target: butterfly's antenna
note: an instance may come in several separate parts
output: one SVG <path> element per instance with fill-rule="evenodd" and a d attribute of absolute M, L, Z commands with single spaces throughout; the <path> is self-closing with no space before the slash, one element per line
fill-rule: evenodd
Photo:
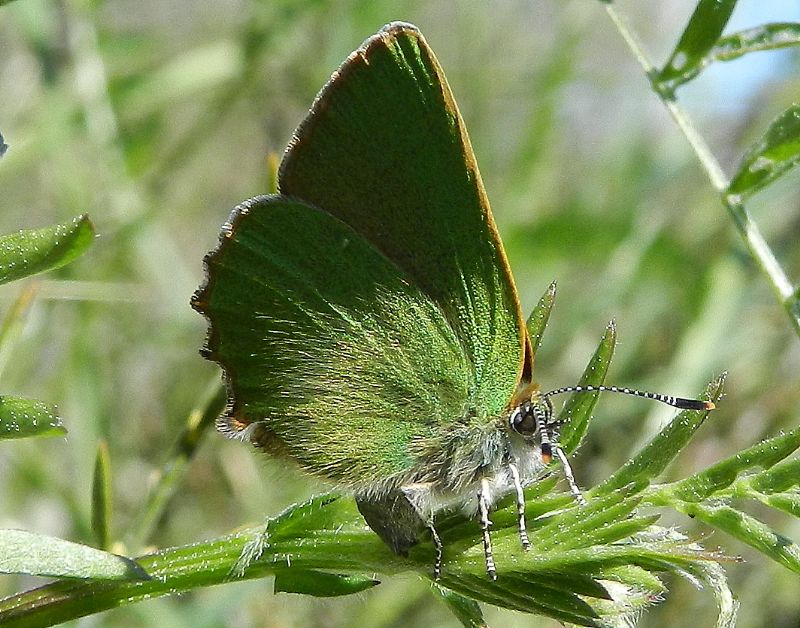
<path fill-rule="evenodd" d="M 679 409 L 688 410 L 711 410 L 715 408 L 715 404 L 710 401 L 680 398 L 662 394 L 642 391 L 626 388 L 622 388 L 614 386 L 597 386 L 587 385 L 585 386 L 569 386 L 556 389 L 548 392 L 541 396 L 545 399 L 560 394 L 578 392 L 611 392 L 618 393 L 650 399 L 666 404 Z"/>

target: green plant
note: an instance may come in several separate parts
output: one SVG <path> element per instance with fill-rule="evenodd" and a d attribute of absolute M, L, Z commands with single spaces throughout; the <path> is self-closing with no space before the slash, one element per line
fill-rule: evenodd
<path fill-rule="evenodd" d="M 724 621 L 733 606 L 716 563 L 736 569 L 719 551 L 702 550 L 698 545 L 655 528 L 652 517 L 658 512 L 683 512 L 745 542 L 796 572 L 796 545 L 774 530 L 786 522 L 774 516 L 778 510 L 797 516 L 795 429 L 752 448 L 745 446 L 796 421 L 796 375 L 782 374 L 776 349 L 790 343 L 768 312 L 758 286 L 767 283 L 797 329 L 797 296 L 787 278 L 796 262 L 791 246 L 792 203 L 785 203 L 786 232 L 761 237 L 744 202 L 758 204 L 748 196 L 795 164 L 793 109 L 776 117 L 776 124 L 748 154 L 731 185 L 676 98 L 677 81 L 697 74 L 710 60 L 725 60 L 740 52 L 794 44 L 795 24 L 768 24 L 750 33 L 719 37 L 735 3 L 700 3 L 688 31 L 676 48 L 691 60 L 681 67 L 681 76 L 648 65 L 639 45 L 636 54 L 665 105 L 685 131 L 761 277 L 749 281 L 748 267 L 738 259 L 731 262 L 724 224 L 716 230 L 664 217 L 658 227 L 639 228 L 636 216 L 672 205 L 697 207 L 697 215 L 714 215 L 702 192 L 678 193 L 673 180 L 690 179 L 679 186 L 699 191 L 690 168 L 631 139 L 626 156 L 610 160 L 597 143 L 592 150 L 559 153 L 560 90 L 577 73 L 572 57 L 580 41 L 604 29 L 601 25 L 588 32 L 563 16 L 552 28 L 559 40 L 542 71 L 548 78 L 523 76 L 524 90 L 538 94 L 534 118 L 513 118 L 515 129 L 530 129 L 517 145 L 504 142 L 491 105 L 467 101 L 467 118 L 493 121 L 474 136 L 487 176 L 500 190 L 494 197 L 515 268 L 530 278 L 520 287 L 528 303 L 554 275 L 561 279 L 562 304 L 536 366 L 543 378 L 564 378 L 571 373 L 566 356 L 581 354 L 589 326 L 608 309 L 624 312 L 625 339 L 617 351 L 615 381 L 671 390 L 671 373 L 679 375 L 680 385 L 697 388 L 693 379 L 713 370 L 705 356 L 716 351 L 734 379 L 719 410 L 739 429 L 729 437 L 712 413 L 702 436 L 721 462 L 695 474 L 682 471 L 662 484 L 637 481 L 631 465 L 624 465 L 628 447 L 619 447 L 620 435 L 634 429 L 630 413 L 595 421 L 592 437 L 583 443 L 575 468 L 587 476 L 595 475 L 591 504 L 618 507 L 598 515 L 596 529 L 580 529 L 569 496 L 552 492 L 553 477 L 528 489 L 528 511 L 543 516 L 534 525 L 553 529 L 563 522 L 577 547 L 567 550 L 562 537 L 540 551 L 556 562 L 520 557 L 514 536 L 514 514 L 509 504 L 495 515 L 498 563 L 511 565 L 515 560 L 532 560 L 528 575 L 542 587 L 525 598 L 526 592 L 496 588 L 483 578 L 474 524 L 454 516 L 443 527 L 448 531 L 444 579 L 435 592 L 467 623 L 479 621 L 475 603 L 460 594 L 508 606 L 536 603 L 542 612 L 568 619 L 592 617 L 586 607 L 574 601 L 577 592 L 590 607 L 604 608 L 604 593 L 596 584 L 600 566 L 589 567 L 581 548 L 616 547 L 632 567 L 605 568 L 607 579 L 638 585 L 656 595 L 675 572 L 709 582 L 717 593 Z M 276 503 L 264 501 L 244 474 L 225 476 L 226 467 L 197 449 L 222 400 L 213 385 L 202 400 L 204 386 L 196 383 L 217 374 L 191 362 L 202 326 L 189 315 L 186 301 L 197 277 L 185 282 L 184 297 L 170 301 L 183 265 L 164 252 L 183 248 L 190 272 L 200 273 L 197 261 L 208 242 L 194 248 L 181 243 L 180 230 L 201 222 L 206 232 L 211 221 L 222 221 L 220 208 L 248 195 L 248 183 L 257 177 L 257 159 L 242 158 L 264 150 L 247 144 L 253 128 L 234 126 L 230 120 L 258 120 L 267 111 L 293 126 L 299 106 L 292 101 L 293 85 L 283 85 L 278 100 L 266 101 L 264 81 L 274 81 L 285 72 L 265 72 L 268 63 L 292 69 L 300 103 L 305 101 L 328 67 L 318 69 L 287 42 L 289 31 L 320 34 L 327 54 L 319 57 L 339 58 L 324 35 L 332 18 L 329 7 L 287 2 L 281 9 L 254 8 L 244 25 L 220 27 L 200 46 L 195 31 L 183 41 L 180 55 L 158 47 L 174 35 L 136 32 L 136 38 L 99 18 L 90 7 L 68 8 L 60 18 L 78 35 L 65 45 L 77 63 L 101 60 L 110 82 L 77 96 L 52 78 L 66 74 L 52 34 L 42 35 L 34 26 L 41 14 L 54 15 L 38 5 L 21 1 L 2 10 L 13 11 L 21 33 L 28 35 L 46 71 L 41 80 L 69 106 L 47 110 L 49 123 L 33 127 L 42 140 L 35 147 L 88 145 L 102 166 L 80 166 L 101 175 L 91 183 L 118 193 L 106 195 L 125 204 L 108 207 L 77 192 L 92 187 L 80 178 L 62 177 L 67 209 L 85 200 L 96 219 L 99 211 L 110 248 L 95 247 L 93 266 L 79 265 L 77 271 L 101 284 L 101 300 L 88 283 L 66 288 L 78 290 L 80 320 L 75 322 L 76 341 L 67 345 L 73 359 L 64 366 L 65 389 L 53 387 L 40 395 L 72 408 L 70 432 L 85 430 L 95 445 L 95 433 L 106 437 L 115 469 L 115 491 L 105 461 L 98 465 L 92 515 L 75 496 L 64 498 L 74 523 L 68 537 L 137 554 L 149 543 L 180 545 L 187 538 L 205 538 L 262 512 L 277 512 Z M 156 578 L 108 581 L 63 581 L 2 603 L 6 613 L 36 613 L 16 616 L 21 626 L 93 612 L 147 596 L 235 580 L 238 560 L 246 547 L 254 558 L 241 578 L 276 573 L 275 590 L 340 595 L 374 586 L 374 573 L 413 571 L 427 581 L 431 564 L 431 544 L 421 543 L 407 562 L 394 557 L 365 529 L 349 499 L 323 496 L 288 510 L 269 522 L 271 545 L 256 526 L 203 544 L 150 553 L 136 563 Z M 138 363 L 165 365 L 158 375 L 186 370 L 178 385 L 164 377 L 164 391 L 135 380 L 137 395 L 157 400 L 156 409 L 135 405 L 110 367 L 123 355 Z M 655 452 L 666 456 L 665 442 L 687 451 L 685 459 L 708 463 L 686 440 L 702 418 L 688 413 L 656 435 L 655 445 L 634 460 L 655 464 Z M 396 6 L 375 7 L 367 19 L 338 9 L 336 23 L 359 37 L 397 16 L 416 21 L 414 8 L 398 16 Z M 762 307 L 761 313 L 743 321 L 770 320 L 770 332 L 734 345 L 741 318 L 719 318 L 717 306 L 746 313 L 748 307 Z M 125 465 L 163 469 L 150 495 L 126 494 Z M 20 478 L 50 477 L 30 464 L 16 477 L 26 494 L 58 492 L 58 484 Z M 123 347 L 117 354 L 106 336 L 94 343 L 100 321 L 120 317 L 114 331 Z M 240 492 L 252 501 L 228 499 L 215 478 L 230 476 L 246 487 Z M 467 65 L 458 99 L 471 88 L 484 95 L 481 73 Z M 221 194 L 201 204 L 219 210 L 197 217 L 198 197 L 230 184 L 232 200 Z M 574 557 L 582 565 L 580 576 L 553 578 L 554 567 Z M 134 300 L 124 311 L 99 308 L 97 302 L 120 293 Z M 149 448 L 127 459 L 132 431 L 143 434 Z M 11 179 L 27 180 L 19 160 L 3 173 L 4 195 Z M 192 190 L 180 219 L 167 217 L 164 208 L 183 207 L 181 181 Z M 90 123 L 88 139 L 82 132 L 86 120 L 96 123 L 100 112 L 116 114 L 116 126 Z M 187 492 L 204 508 L 202 527 L 187 506 Z M 601 169 L 584 163 L 577 153 L 599 153 Z M 183 475 L 189 462 L 204 481 L 199 487 Z M 604 260 L 619 257 L 632 269 L 628 275 Z M 680 606 L 679 584 L 663 608 Z M 602 289 L 579 283 L 580 274 L 603 283 Z M 227 607 L 219 606 L 221 616 L 244 603 L 236 597 Z M 77 482 L 89 494 L 89 473 L 78 474 Z M 175 445 L 165 453 L 160 426 Z M 102 398 L 104 386 L 113 389 L 114 405 Z M 464 33 L 484 29 L 459 21 Z M 592 410 L 572 414 L 577 426 Z M 733 590 L 747 597 L 750 587 L 732 585 Z M 65 447 L 80 450 L 80 434 Z M 762 603 L 758 612 L 768 615 L 774 604 Z M 191 606 L 185 596 L 169 609 Z M 22 311 L 28 295 L 8 311 Z M 588 205 L 604 214 L 596 223 Z M 677 339 L 685 351 L 666 349 Z M 296 569 L 284 569 L 287 553 Z M 621 540 L 638 535 L 638 545 Z M 508 46 L 521 37 L 504 36 Z M 633 43 L 630 27 L 620 28 Z M 631 599 L 645 605 L 647 596 Z M 613 18 L 620 18 L 609 4 Z"/>

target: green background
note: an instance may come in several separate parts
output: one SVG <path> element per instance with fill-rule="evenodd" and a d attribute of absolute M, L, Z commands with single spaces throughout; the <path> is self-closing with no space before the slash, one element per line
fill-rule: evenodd
<path fill-rule="evenodd" d="M 20 0 L 0 9 L 0 129 L 11 149 L 0 163 L 0 232 L 47 225 L 88 211 L 100 236 L 84 258 L 44 278 L 0 381 L 1 393 L 25 395 L 58 404 L 70 434 L 65 438 L 0 443 L 0 524 L 91 543 L 89 508 L 92 470 L 98 438 L 108 439 L 114 481 L 113 534 L 121 539 L 144 502 L 150 482 L 187 415 L 218 380 L 218 369 L 198 356 L 206 325 L 187 303 L 202 278 L 201 261 L 234 203 L 267 190 L 266 153 L 282 150 L 321 85 L 345 56 L 388 20 L 403 19 L 419 25 L 444 68 L 466 122 L 526 313 L 553 279 L 559 282 L 559 297 L 535 368 L 544 389 L 576 382 L 609 318 L 616 319 L 620 339 L 608 382 L 690 397 L 721 370 L 729 370 L 726 398 L 671 472 L 677 478 L 797 423 L 800 398 L 800 347 L 787 319 L 751 262 L 693 155 L 597 2 L 474 2 L 97 2 Z M 241 583 L 136 605 L 101 616 L 101 625 L 152 626 L 457 625 L 423 582 L 407 576 L 350 599 L 320 601 L 272 592 L 269 581 Z M 210 433 L 150 542 L 159 547 L 205 539 L 257 521 L 324 487 L 238 444 Z M 729 174 L 743 151 L 797 93 L 797 55 L 755 54 L 762 69 L 734 61 L 721 73 L 708 72 L 678 92 Z M 605 396 L 598 405 L 588 438 L 572 462 L 580 485 L 590 486 L 614 469 L 672 413 L 643 401 Z M 800 609 L 798 577 L 721 534 L 703 542 L 748 559 L 727 569 L 742 605 L 739 626 L 795 626 Z M 790 276 L 800 276 L 798 178 L 791 175 L 747 204 Z M 693 2 L 631 3 L 619 3 L 656 61 L 666 59 L 693 7 Z M 713 598 L 676 579 L 666 603 L 649 614 L 640 625 L 713 625 Z M 486 608 L 487 621 L 495 625 L 556 625 L 550 621 Z M 798 524 L 760 512 L 778 530 L 797 540 Z M 33 580 L 3 577 L 0 592 L 7 594 L 33 585 Z M 7 312 L 23 283 L 0 288 L 0 307 Z M 698 538 L 709 530 L 667 515 Z M 743 94 L 744 71 L 765 77 Z"/>

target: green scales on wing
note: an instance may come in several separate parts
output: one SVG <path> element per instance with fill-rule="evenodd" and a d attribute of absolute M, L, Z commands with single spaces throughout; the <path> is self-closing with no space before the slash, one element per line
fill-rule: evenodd
<path fill-rule="evenodd" d="M 447 462 L 434 453 L 458 432 L 491 429 L 508 413 L 524 371 L 530 370 L 530 353 L 517 296 L 462 119 L 437 60 L 419 32 L 411 24 L 390 24 L 351 55 L 319 94 L 306 120 L 297 129 L 279 170 L 279 194 L 253 198 L 236 208 L 224 228 L 219 247 L 206 258 L 208 280 L 192 302 L 211 322 L 206 354 L 224 368 L 232 400 L 222 429 L 232 433 L 244 432 L 256 445 L 296 461 L 303 469 L 363 492 L 384 481 L 399 483 L 429 478 L 418 468 L 433 458 L 441 466 Z"/>

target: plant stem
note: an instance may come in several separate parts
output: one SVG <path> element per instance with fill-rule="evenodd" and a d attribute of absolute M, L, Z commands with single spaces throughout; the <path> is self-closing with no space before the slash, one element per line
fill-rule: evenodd
<path fill-rule="evenodd" d="M 703 138 L 696 129 L 686 111 L 678 105 L 674 97 L 660 88 L 657 82 L 657 70 L 647 56 L 632 30 L 612 4 L 605 4 L 606 10 L 617 29 L 649 79 L 652 87 L 690 144 L 712 185 L 719 194 L 723 205 L 732 219 L 750 255 L 769 283 L 776 297 L 788 315 L 796 334 L 800 337 L 800 311 L 792 284 L 755 223 L 738 197 L 727 194 L 728 181 L 718 161 Z"/>

